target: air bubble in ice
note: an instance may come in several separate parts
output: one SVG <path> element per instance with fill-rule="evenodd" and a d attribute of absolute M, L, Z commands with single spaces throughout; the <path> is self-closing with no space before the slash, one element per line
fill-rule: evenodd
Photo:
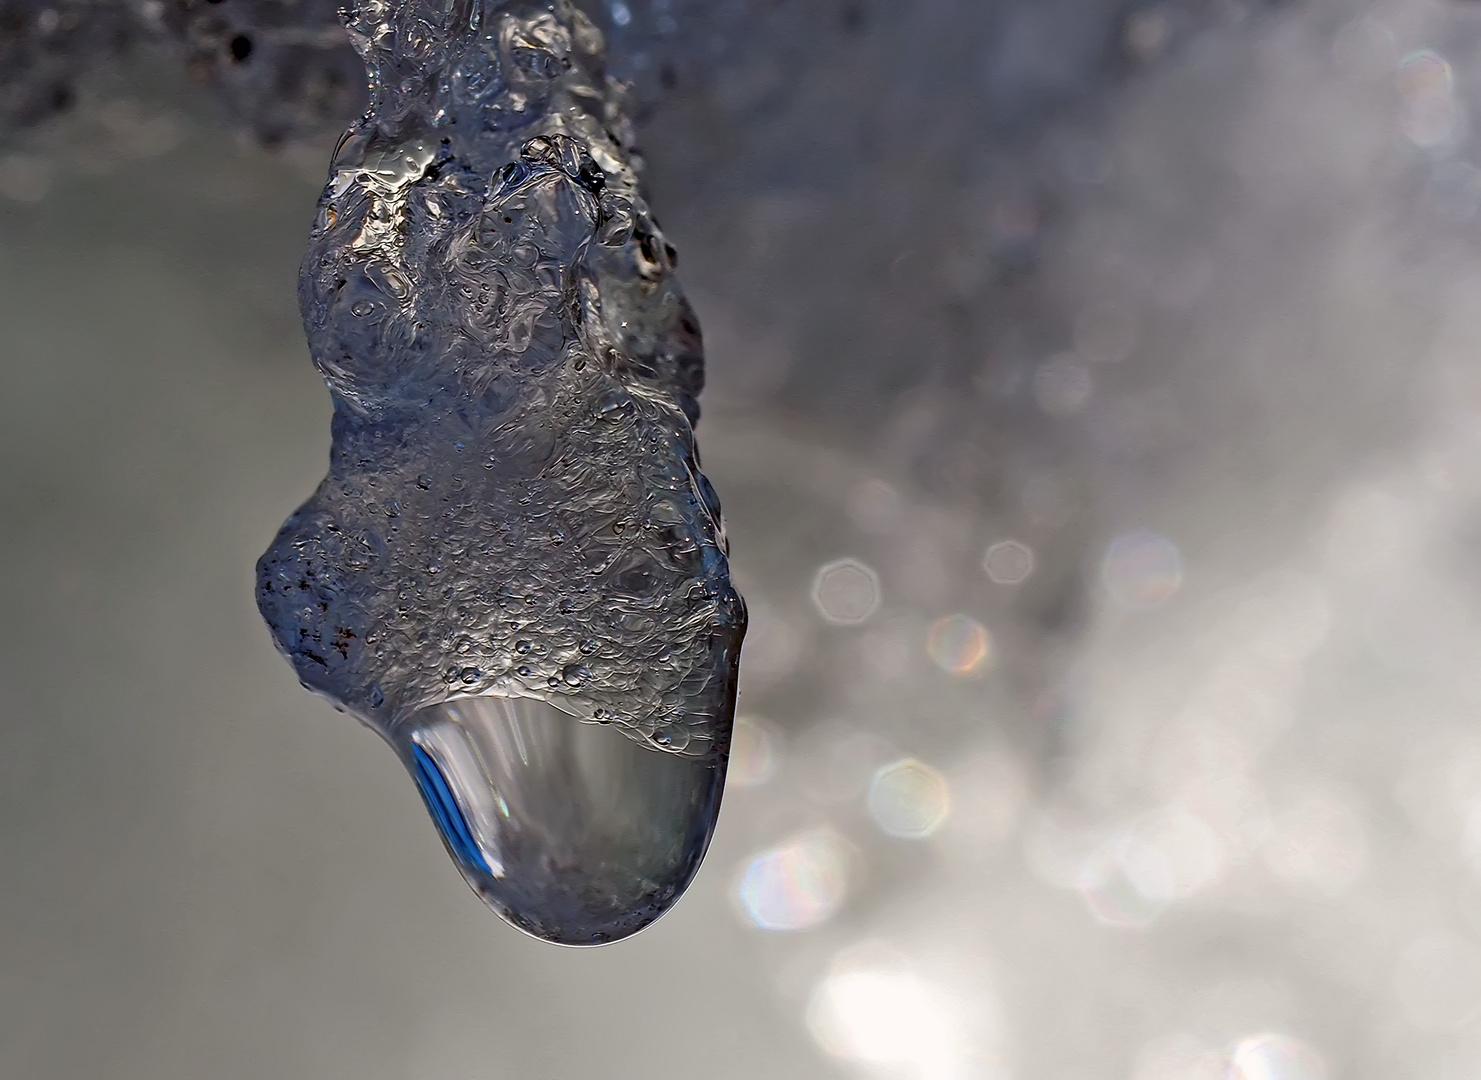
<path fill-rule="evenodd" d="M 349 17 L 350 33 L 371 72 L 371 107 L 338 146 L 299 283 L 312 355 L 335 399 L 330 475 L 288 521 L 259 564 L 259 608 L 303 682 L 369 724 L 398 750 L 466 880 L 504 918 L 537 936 L 574 945 L 618 939 L 651 922 L 677 898 L 695 872 L 715 823 L 730 733 L 745 605 L 730 584 L 719 502 L 700 469 L 693 433 L 704 369 L 697 321 L 673 278 L 673 253 L 647 209 L 618 133 L 628 129 L 600 75 L 601 34 L 564 0 L 473 4 L 366 0 Z"/>

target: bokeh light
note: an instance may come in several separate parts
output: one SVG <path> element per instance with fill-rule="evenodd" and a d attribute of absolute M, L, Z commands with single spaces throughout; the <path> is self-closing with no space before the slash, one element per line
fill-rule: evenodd
<path fill-rule="evenodd" d="M 882 767 L 873 775 L 867 798 L 868 811 L 881 831 L 890 836 L 903 839 L 924 839 L 934 834 L 946 820 L 950 811 L 950 793 L 946 779 L 935 769 L 913 758 L 907 758 Z"/>
<path fill-rule="evenodd" d="M 1149 925 L 1175 897 L 1176 885 L 1173 867 L 1164 852 L 1135 833 L 1119 834 L 1107 841 L 1087 859 L 1079 874 L 1079 890 L 1089 910 L 1097 921 L 1110 926 L 1125 928 L 1143 928 Z"/>
<path fill-rule="evenodd" d="M 1033 573 L 1036 563 L 1035 555 L 1032 548 L 1020 541 L 1009 539 L 994 543 L 986 551 L 983 558 L 983 568 L 990 580 L 999 585 L 1018 585 L 1027 580 Z"/>
<path fill-rule="evenodd" d="M 954 1080 L 962 1076 L 963 1056 L 962 1038 L 951 997 L 911 969 L 902 959 L 866 945 L 845 951 L 811 996 L 806 1019 L 813 1037 L 826 1052 L 841 1060 L 899 1071 L 922 1080 Z"/>
<path fill-rule="evenodd" d="M 815 608 L 827 622 L 837 625 L 855 625 L 865 622 L 879 607 L 881 598 L 879 578 L 871 568 L 856 559 L 844 558 L 824 564 L 816 573 L 811 594 Z"/>
<path fill-rule="evenodd" d="M 1267 865 L 1294 893 L 1326 898 L 1337 897 L 1349 889 L 1363 876 L 1367 863 L 1367 843 L 1365 830 L 1349 797 L 1332 791 L 1314 788 L 1301 793 L 1273 818 L 1270 834 L 1261 850 Z"/>
<path fill-rule="evenodd" d="M 1454 74 L 1448 61 L 1431 49 L 1421 49 L 1407 55 L 1400 61 L 1394 81 L 1403 101 L 1400 125 L 1405 135 L 1417 146 L 1424 149 L 1437 149 L 1454 141 L 1464 121 L 1464 110 L 1453 94 Z"/>
<path fill-rule="evenodd" d="M 1304 1042 L 1284 1034 L 1266 1033 L 1251 1036 L 1237 1041 L 1231 1052 L 1228 1080 L 1326 1080 L 1328 1070 L 1321 1056 Z"/>
<path fill-rule="evenodd" d="M 1180 807 L 1168 807 L 1149 816 L 1137 825 L 1137 834 L 1161 854 L 1171 875 L 1172 897 L 1180 899 L 1193 895 L 1217 881 L 1227 867 L 1227 845 L 1214 829 L 1200 817 Z"/>
<path fill-rule="evenodd" d="M 927 634 L 927 651 L 938 667 L 950 674 L 961 676 L 968 676 L 979 672 L 991 659 L 991 640 L 987 630 L 978 622 L 965 614 L 955 614 L 938 620 L 931 625 Z"/>
<path fill-rule="evenodd" d="M 771 779 L 778 765 L 778 736 L 769 723 L 757 717 L 738 715 L 734 722 L 726 778 L 727 786 L 746 788 L 759 786 Z"/>
<path fill-rule="evenodd" d="M 1147 609 L 1161 606 L 1177 593 L 1183 582 L 1183 563 L 1180 551 L 1172 541 L 1158 534 L 1145 531 L 1135 531 L 1118 536 L 1108 545 L 1102 564 L 1102 580 L 1110 596 L 1118 604 L 1129 609 Z"/>
<path fill-rule="evenodd" d="M 743 869 L 735 884 L 734 895 L 744 918 L 758 928 L 775 931 L 800 931 L 819 925 L 832 917 L 843 903 L 848 887 L 849 848 L 843 838 L 831 829 L 825 827 L 804 832 L 754 856 Z"/>
<path fill-rule="evenodd" d="M 1481 949 L 1472 941 L 1457 934 L 1448 932 L 1427 935 L 1412 942 L 1401 952 L 1394 978 L 1394 989 L 1400 1005 L 1411 1022 L 1421 1030 L 1442 1031 L 1456 1028 L 1475 1017 L 1481 1009 Z"/>

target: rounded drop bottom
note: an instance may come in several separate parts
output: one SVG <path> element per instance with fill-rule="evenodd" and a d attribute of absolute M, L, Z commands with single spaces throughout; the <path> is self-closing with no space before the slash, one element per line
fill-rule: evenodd
<path fill-rule="evenodd" d="M 603 944 L 630 936 L 656 920 L 679 898 L 697 871 L 714 830 L 723 788 L 725 760 L 689 758 L 645 747 L 612 726 L 581 722 L 544 702 L 527 698 L 463 698 L 419 711 L 395 729 L 393 743 L 412 774 L 449 851 L 473 889 L 506 921 L 540 939 L 576 947 Z"/>

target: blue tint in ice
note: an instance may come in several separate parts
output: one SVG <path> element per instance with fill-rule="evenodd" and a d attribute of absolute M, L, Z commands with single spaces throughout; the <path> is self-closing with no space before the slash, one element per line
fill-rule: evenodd
<path fill-rule="evenodd" d="M 439 767 L 420 746 L 412 746 L 413 772 L 427 808 L 455 859 L 478 873 L 489 874 L 491 869 L 476 845 L 466 820 Z"/>

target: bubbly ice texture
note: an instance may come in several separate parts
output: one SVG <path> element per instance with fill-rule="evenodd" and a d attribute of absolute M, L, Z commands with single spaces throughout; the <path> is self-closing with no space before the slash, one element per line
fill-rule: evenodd
<path fill-rule="evenodd" d="M 731 725 L 745 606 L 730 583 L 719 500 L 701 472 L 693 432 L 704 369 L 699 326 L 673 275 L 675 257 L 644 202 L 628 153 L 631 134 L 601 71 L 602 35 L 567 2 L 364 0 L 348 23 L 371 74 L 371 109 L 340 140 L 300 277 L 300 300 L 312 355 L 334 398 L 330 472 L 311 499 L 288 520 L 258 565 L 258 607 L 302 681 L 383 734 L 411 769 L 454 858 L 475 889 L 514 924 L 564 943 L 594 943 L 630 934 L 666 909 L 694 874 L 713 827 Z M 639 856 L 630 830 L 612 844 L 589 843 L 590 814 L 554 815 L 562 783 L 573 803 L 657 816 L 650 833 L 683 841 Z M 511 715 L 525 726 L 604 725 L 595 735 L 547 732 L 542 738 L 568 763 L 556 769 L 490 750 Z M 500 832 L 480 807 L 502 804 L 516 817 L 529 807 L 541 823 Z M 548 846 L 547 860 L 510 855 L 511 840 Z M 640 789 L 651 784 L 688 793 L 644 802 Z M 570 766 L 599 741 L 603 768 Z M 631 766 L 615 748 L 653 758 Z M 502 714 L 484 699 L 515 702 Z"/>

